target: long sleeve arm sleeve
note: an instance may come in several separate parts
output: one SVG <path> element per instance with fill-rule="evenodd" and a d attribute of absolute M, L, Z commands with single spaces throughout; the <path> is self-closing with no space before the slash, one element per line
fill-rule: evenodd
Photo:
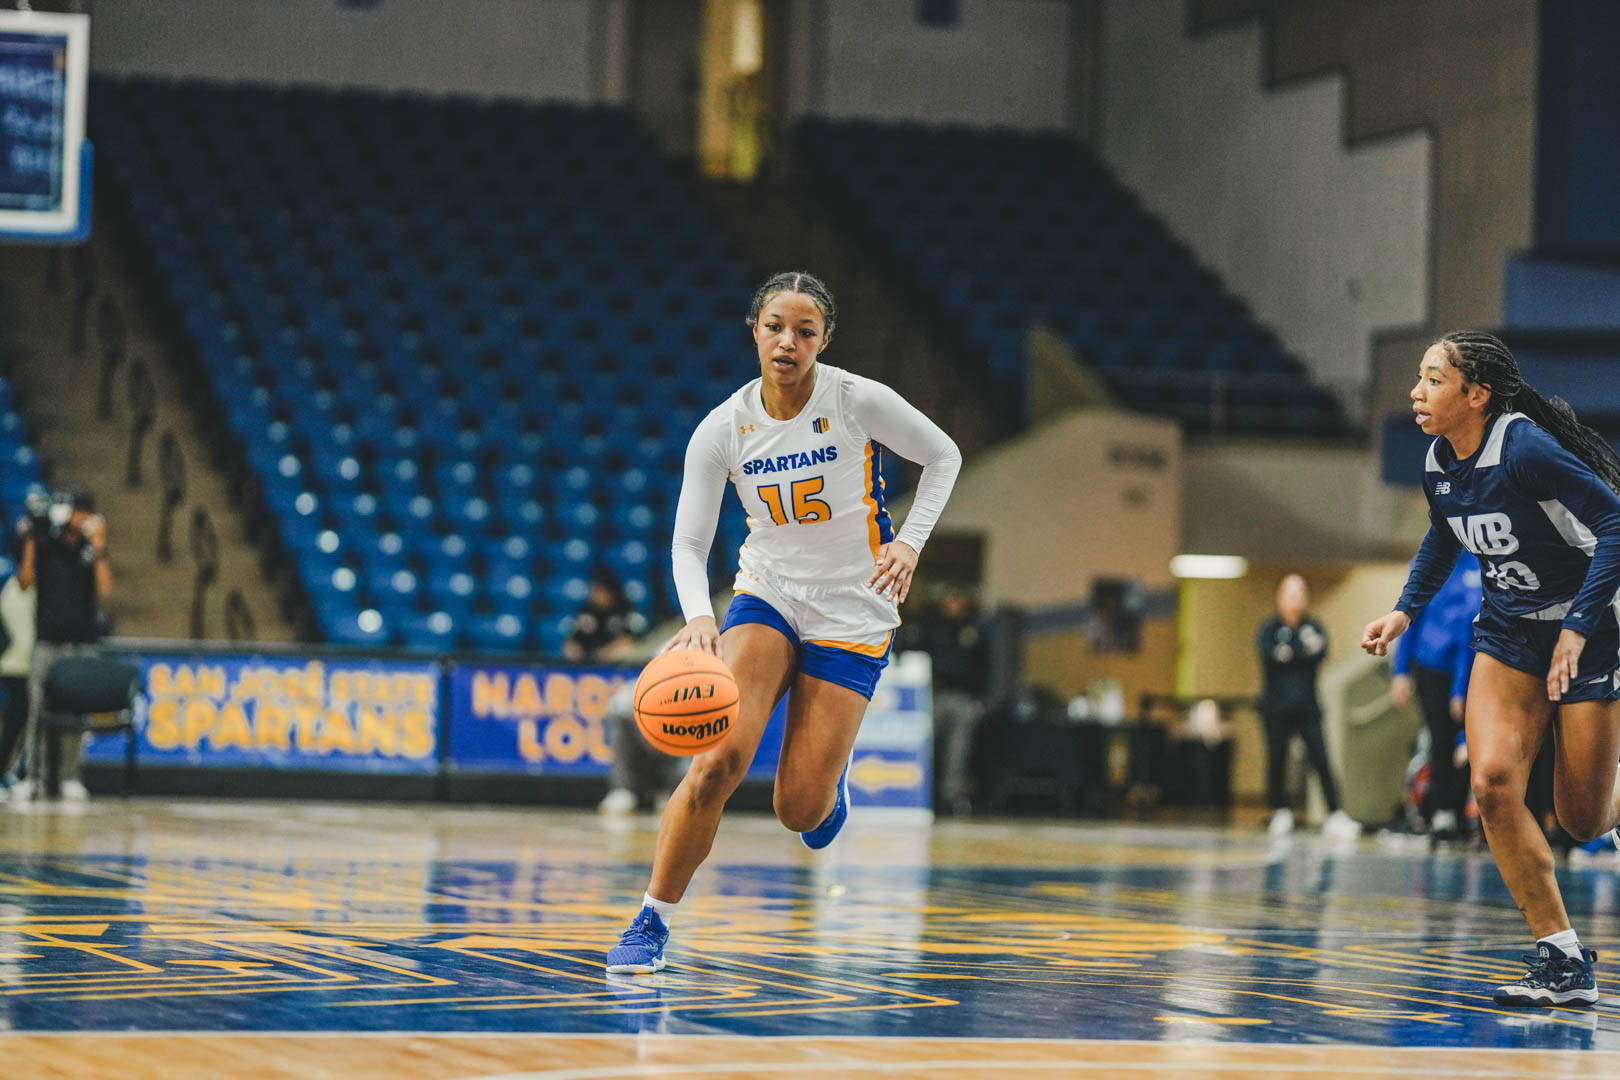
<path fill-rule="evenodd" d="M 712 414 L 697 426 L 687 447 L 682 486 L 677 505 L 672 540 L 672 569 L 677 596 L 683 615 L 688 621 L 701 616 L 714 614 L 708 579 L 707 564 L 729 473 L 724 457 L 722 438 L 727 430 L 716 414 Z"/>
<path fill-rule="evenodd" d="M 1589 636 L 1620 590 L 1620 498 L 1580 460 L 1539 429 L 1515 440 L 1506 459 L 1510 478 L 1534 498 L 1549 497 L 1542 502 L 1567 543 L 1587 551 L 1592 560 L 1562 627 Z"/>
<path fill-rule="evenodd" d="M 1413 562 L 1407 583 L 1394 609 L 1415 619 L 1446 581 L 1462 548 L 1455 534 L 1432 523 Z"/>
<path fill-rule="evenodd" d="M 923 469 L 907 516 L 895 538 L 920 553 L 945 506 L 961 468 L 962 460 L 958 447 L 942 429 L 890 387 L 869 379 L 856 377 L 851 380 L 850 412 L 869 437 L 906 459 L 922 465 Z"/>

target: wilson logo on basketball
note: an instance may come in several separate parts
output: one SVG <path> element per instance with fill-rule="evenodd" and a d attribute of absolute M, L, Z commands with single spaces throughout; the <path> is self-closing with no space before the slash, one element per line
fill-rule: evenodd
<path fill-rule="evenodd" d="M 729 729 L 729 715 L 722 715 L 711 720 L 693 724 L 674 724 L 666 722 L 661 725 L 664 734 L 671 737 L 688 738 L 699 741 L 708 741 Z"/>
<path fill-rule="evenodd" d="M 650 745 L 668 754 L 688 756 L 700 753 L 727 738 L 739 697 L 735 680 L 727 664 L 715 654 L 693 649 L 672 649 L 655 656 L 642 671 L 634 692 L 634 714 L 640 732 Z"/>

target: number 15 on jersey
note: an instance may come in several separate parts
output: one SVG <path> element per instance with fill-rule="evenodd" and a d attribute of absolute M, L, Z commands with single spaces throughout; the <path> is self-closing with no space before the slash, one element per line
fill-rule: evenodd
<path fill-rule="evenodd" d="M 784 525 L 791 521 L 802 524 L 829 521 L 831 517 L 831 506 L 823 500 L 814 497 L 824 489 L 824 479 L 820 476 L 792 481 L 789 492 L 792 513 L 790 519 L 788 505 L 784 503 L 780 484 L 762 485 L 757 489 L 775 524 Z"/>

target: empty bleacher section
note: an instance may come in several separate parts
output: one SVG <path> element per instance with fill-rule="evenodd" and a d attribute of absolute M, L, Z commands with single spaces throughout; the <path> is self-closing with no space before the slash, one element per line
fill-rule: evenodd
<path fill-rule="evenodd" d="M 999 382 L 1003 408 L 1015 409 L 1023 396 L 1025 335 L 1031 326 L 1044 323 L 1065 337 L 1127 407 L 1179 417 L 1190 429 L 1335 435 L 1347 427 L 1337 404 L 1219 282 L 1077 143 L 1060 136 L 860 122 L 807 121 L 799 132 L 802 160 L 849 196 L 865 228 L 907 260 L 917 276 L 959 320 Z"/>
<path fill-rule="evenodd" d="M 128 202 L 243 463 L 322 635 L 339 643 L 557 653 L 594 567 L 609 566 L 648 615 L 668 613 L 668 539 L 685 440 L 703 414 L 749 376 L 753 366 L 741 322 L 751 285 L 627 115 L 607 109 L 544 107 L 130 81 L 102 81 L 93 88 L 97 143 Z M 745 524 L 734 506 L 722 515 L 716 560 L 736 551 Z"/>
<path fill-rule="evenodd" d="M 1539 72 L 1534 249 L 1508 262 L 1504 291 L 1505 335 L 1519 357 L 1527 377 L 1542 390 L 1566 397 L 1582 417 L 1614 441 L 1620 438 L 1620 284 L 1620 192 L 1615 183 L 1620 151 L 1611 137 L 1593 138 L 1592 132 L 1613 133 L 1620 124 L 1620 72 L 1610 60 L 1620 45 L 1620 9 L 1610 3 L 1544 4 L 1539 12 L 1542 59 Z"/>
<path fill-rule="evenodd" d="M 1615 441 L 1620 435 L 1620 325 L 1620 259 L 1577 260 L 1528 254 L 1514 257 L 1508 264 L 1504 294 L 1504 338 L 1514 349 L 1526 377 L 1545 394 L 1562 396 L 1574 406 L 1581 418 Z"/>
<path fill-rule="evenodd" d="M 989 405 L 992 380 L 979 355 L 951 333 L 942 333 L 938 299 L 919 286 L 909 264 L 874 249 L 869 231 L 827 187 L 790 170 L 786 176 L 748 183 L 708 182 L 701 188 L 705 204 L 724 232 L 732 248 L 760 278 L 785 266 L 813 268 L 834 290 L 840 311 L 836 333 L 823 359 L 891 386 L 953 436 L 966 460 L 1017 430 L 1013 417 L 1000 415 Z M 891 492 L 901 490 L 916 470 L 891 454 L 884 457 L 885 478 Z"/>

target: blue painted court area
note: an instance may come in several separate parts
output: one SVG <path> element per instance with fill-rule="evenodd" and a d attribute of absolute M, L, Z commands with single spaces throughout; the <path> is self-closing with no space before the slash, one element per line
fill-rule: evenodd
<path fill-rule="evenodd" d="M 630 916 L 646 880 L 645 860 L 614 863 L 615 843 L 591 841 L 592 820 L 576 815 L 554 845 L 539 828 L 503 858 L 457 855 L 454 835 L 419 844 L 393 836 L 347 856 L 236 834 L 240 855 L 217 854 L 227 844 L 143 843 L 149 854 L 8 850 L 0 863 L 0 1023 L 15 1031 L 636 1033 L 1113 1039 L 1620 1049 L 1620 1000 L 1609 994 L 1598 1009 L 1515 1012 L 1493 1006 L 1491 987 L 1517 975 L 1527 935 L 1486 855 L 1389 853 L 1371 841 L 1337 851 L 1305 837 L 1275 849 L 1251 833 L 1142 827 L 958 826 L 858 833 L 846 858 L 813 858 L 763 827 L 721 844 L 675 921 L 667 971 L 655 976 L 607 978 L 600 957 Z M 1566 897 L 1586 940 L 1607 958 L 1620 938 L 1613 867 L 1562 871 Z M 724 863 L 728 848 L 769 854 L 758 863 Z M 1620 963 L 1598 968 L 1606 989 L 1620 985 Z"/>

